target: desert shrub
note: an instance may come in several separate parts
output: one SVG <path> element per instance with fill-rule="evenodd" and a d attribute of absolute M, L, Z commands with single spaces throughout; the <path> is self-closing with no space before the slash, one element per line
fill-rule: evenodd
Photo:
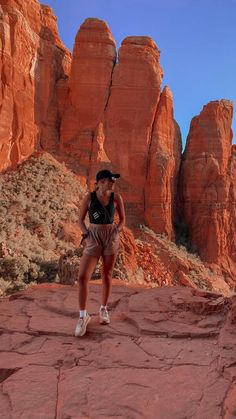
<path fill-rule="evenodd" d="M 31 210 L 26 214 L 25 219 L 25 227 L 31 230 L 37 227 L 41 224 L 41 220 L 39 214 L 35 212 L 32 210 Z"/>
<path fill-rule="evenodd" d="M 57 262 L 61 254 L 75 247 L 72 243 L 66 242 L 64 237 L 57 236 L 58 227 L 62 221 L 70 223 L 78 222 L 78 208 L 84 191 L 74 174 L 66 170 L 64 165 L 57 162 L 50 156 L 45 154 L 39 157 L 33 156 L 22 164 L 15 170 L 0 174 L 0 242 L 5 242 L 14 254 L 14 258 L 4 258 L 0 264 L 0 275 L 5 282 L 20 281 L 27 284 L 33 281 L 41 282 L 46 280 L 51 281 L 55 279 L 57 272 Z M 6 285 L 2 288 L 7 289 Z"/>
<path fill-rule="evenodd" d="M 10 257 L 1 258 L 0 261 L 0 276 L 7 280 L 11 279 L 12 280 L 18 279 L 19 280 L 24 281 L 25 277 L 25 272 L 27 272 L 28 271 L 29 259 L 23 256 L 17 257 L 12 257 L 8 256 Z"/>
<path fill-rule="evenodd" d="M 58 272 L 58 260 L 45 261 L 40 258 L 35 258 L 35 260 L 30 260 L 29 258 L 20 256 L 22 257 L 12 257 L 0 258 L 0 276 L 4 281 L 8 281 L 10 283 L 20 282 L 23 288 L 23 284 L 28 284 L 35 281 L 39 283 L 44 282 L 50 282 L 54 281 Z"/>
<path fill-rule="evenodd" d="M 51 261 L 42 261 L 39 266 L 40 268 L 40 282 L 54 282 L 58 273 L 58 258 L 57 260 Z"/>
<path fill-rule="evenodd" d="M 14 282 L 10 280 L 5 280 L 4 278 L 0 277 L 0 297 L 7 295 L 5 294 L 9 294 L 25 289 L 27 286 L 22 281 L 18 280 L 14 281 Z"/>

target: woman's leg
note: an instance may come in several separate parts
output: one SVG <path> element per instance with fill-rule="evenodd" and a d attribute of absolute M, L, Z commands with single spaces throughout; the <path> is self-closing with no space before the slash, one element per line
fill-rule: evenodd
<path fill-rule="evenodd" d="M 102 291 L 102 306 L 106 306 L 111 292 L 112 282 L 112 276 L 113 270 L 117 256 L 117 254 L 113 254 L 115 255 L 104 255 L 102 256 L 103 262 L 103 270 L 102 275 L 103 284 Z"/>
<path fill-rule="evenodd" d="M 84 253 L 81 259 L 79 272 L 78 279 L 78 292 L 79 306 L 80 310 L 85 310 L 86 308 L 87 301 L 88 297 L 88 283 L 91 277 L 99 258 L 99 256 L 92 256 Z"/>

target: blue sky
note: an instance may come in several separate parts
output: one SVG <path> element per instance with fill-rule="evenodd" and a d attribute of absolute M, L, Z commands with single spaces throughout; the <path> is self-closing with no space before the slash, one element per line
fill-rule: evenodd
<path fill-rule="evenodd" d="M 46 0 L 41 2 L 52 7 L 58 19 L 58 25 L 60 37 L 67 47 L 72 51 L 75 36 L 84 19 L 90 17 L 96 17 L 106 21 L 116 41 L 118 47 L 126 36 L 137 35 L 142 36 L 147 35 L 152 37 L 161 51 L 161 64 L 164 71 L 163 87 L 167 84 L 172 90 L 174 97 L 174 109 L 175 119 L 179 122 L 184 143 L 188 132 L 191 119 L 200 112 L 205 103 L 223 98 L 233 100 L 236 107 L 236 0 Z M 234 116 L 233 124 L 234 138 L 233 142 L 236 143 L 236 116 Z"/>

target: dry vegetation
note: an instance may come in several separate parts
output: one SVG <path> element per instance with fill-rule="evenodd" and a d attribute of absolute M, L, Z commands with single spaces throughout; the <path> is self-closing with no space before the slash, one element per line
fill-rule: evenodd
<path fill-rule="evenodd" d="M 151 230 L 145 226 L 141 226 L 139 240 L 136 240 L 138 250 L 137 255 L 138 263 L 146 273 L 144 278 L 149 278 L 149 282 L 159 282 L 159 285 L 169 285 L 173 286 L 178 285 L 187 286 L 193 288 L 199 288 L 203 290 L 214 291 L 221 293 L 228 296 L 235 292 L 230 287 L 225 280 L 220 267 L 214 264 L 208 264 L 203 262 L 198 255 L 190 252 L 182 245 L 177 245 L 171 241 L 163 234 L 156 234 Z"/>
<path fill-rule="evenodd" d="M 0 257 L 0 293 L 12 292 L 19 289 L 32 282 L 55 281 L 58 267 L 58 259 L 61 253 L 76 247 L 72 240 L 65 237 L 64 224 L 76 225 L 78 215 L 78 205 L 84 192 L 79 182 L 73 174 L 47 154 L 33 156 L 15 171 L 10 171 L 0 175 L 0 241 L 10 250 L 4 257 Z"/>

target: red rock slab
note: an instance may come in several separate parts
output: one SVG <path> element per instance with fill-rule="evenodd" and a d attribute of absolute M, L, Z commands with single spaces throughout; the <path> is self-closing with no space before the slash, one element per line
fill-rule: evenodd
<path fill-rule="evenodd" d="M 7 412 L 11 418 L 12 417 L 18 418 L 23 417 L 28 419 L 31 418 L 46 418 L 51 419 L 55 418 L 56 407 L 57 403 L 57 382 L 58 372 L 56 369 L 49 367 L 34 365 L 29 365 L 22 369 L 17 371 L 5 380 L 2 385 L 2 393 L 8 401 L 8 412 L 5 411 L 1 417 L 7 417 Z"/>
<path fill-rule="evenodd" d="M 16 333 L 8 334 L 4 334 L 0 335 L 0 347 L 5 349 L 5 351 L 11 351 L 23 354 L 26 354 L 37 353 L 40 349 L 47 338 L 45 336 L 41 336 L 37 337 L 32 334 L 33 335 L 28 335 L 25 333 L 20 333 L 14 332 Z"/>
<path fill-rule="evenodd" d="M 115 340 L 111 339 L 105 339 L 101 340 L 99 354 L 95 347 L 90 349 L 89 353 L 80 360 L 80 365 L 87 366 L 92 366 L 96 368 L 117 368 L 120 366 L 129 368 L 148 369 L 159 368 L 166 371 L 172 368 L 173 365 L 182 365 L 203 366 L 210 367 L 213 359 L 217 359 L 219 352 L 216 339 L 211 339 L 204 341 L 196 341 L 193 339 L 179 339 L 175 340 L 170 338 L 157 337 L 152 336 L 136 337 L 132 336 L 128 338 L 120 335 Z"/>
<path fill-rule="evenodd" d="M 35 344 L 34 351 L 24 346 L 19 348 L 18 350 L 6 351 L 1 351 L 0 369 L 9 369 L 7 370 L 15 369 L 19 369 L 31 364 L 57 367 L 57 366 L 62 364 L 67 352 L 70 348 L 72 344 L 71 339 L 67 340 L 66 339 L 62 340 L 59 336 L 58 338 L 43 337 L 43 340 L 34 336 Z M 77 359 L 78 357 L 78 347 L 77 349 Z M 37 344 L 38 348 L 35 348 Z M 84 354 L 87 352 L 83 352 L 83 356 Z"/>
<path fill-rule="evenodd" d="M 228 300 L 223 298 L 220 294 L 212 293 L 194 289 L 188 288 L 175 287 L 163 286 L 152 290 L 152 295 L 151 299 L 149 290 L 143 291 L 143 294 L 137 293 L 130 298 L 129 306 L 131 311 L 146 312 L 175 312 L 180 310 L 183 311 L 191 311 L 197 314 L 204 314 L 204 312 L 214 312 L 221 311 L 227 302 Z"/>
<path fill-rule="evenodd" d="M 158 369 L 148 370 L 124 367 L 112 369 L 99 369 L 95 371 L 90 367 L 76 367 L 72 370 L 63 372 L 61 383 L 59 386 L 59 397 L 63 402 L 58 404 L 58 417 L 62 418 L 67 416 L 75 418 L 78 413 L 78 401 L 80 404 L 80 413 L 82 417 L 89 417 L 96 418 L 117 416 L 115 417 L 150 418 L 192 418 L 198 409 L 202 395 L 202 389 L 206 383 L 207 375 L 207 371 L 205 367 L 195 367 L 181 366 L 179 367 L 174 367 L 169 371 L 162 371 Z M 220 408 L 214 410 L 214 414 L 219 413 L 214 417 L 219 417 Z M 79 382 L 78 375 L 80 376 Z"/>
<path fill-rule="evenodd" d="M 0 416 L 4 418 L 13 417 L 36 418 L 40 417 L 75 418 L 129 417 L 134 418 L 200 419 L 234 417 L 235 405 L 234 401 L 235 389 L 236 339 L 235 324 L 236 320 L 235 297 L 224 299 L 217 294 L 184 288 L 164 287 L 153 289 L 126 287 L 119 283 L 114 284 L 109 307 L 111 322 L 110 326 L 99 325 L 97 313 L 101 294 L 101 283 L 92 282 L 90 286 L 90 297 L 89 308 L 92 319 L 85 336 L 77 339 L 73 335 L 77 317 L 77 287 L 50 285 L 35 286 L 0 302 L 0 313 L 7 311 L 6 321 L 0 327 Z M 24 327 L 17 323 L 17 315 L 26 316 L 27 322 Z"/>
<path fill-rule="evenodd" d="M 229 391 L 226 397 L 225 404 L 225 409 L 224 418 L 226 419 L 230 419 L 235 417 L 236 415 L 236 384 L 234 383 L 232 387 Z"/>

